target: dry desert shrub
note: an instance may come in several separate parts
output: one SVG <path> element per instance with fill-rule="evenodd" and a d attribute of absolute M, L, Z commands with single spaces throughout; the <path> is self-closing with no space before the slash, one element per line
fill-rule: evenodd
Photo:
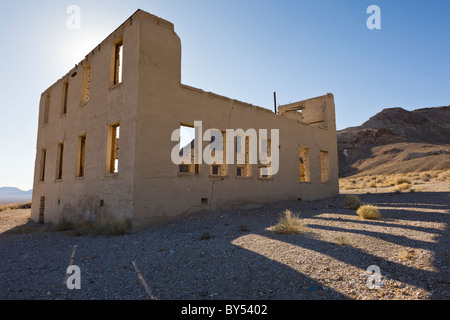
<path fill-rule="evenodd" d="M 97 227 L 98 231 L 100 235 L 121 235 L 126 234 L 131 232 L 132 226 L 130 219 L 122 217 L 123 218 L 110 219 L 106 219 L 102 221 L 100 221 Z"/>
<path fill-rule="evenodd" d="M 423 181 L 429 181 L 431 179 L 431 175 L 429 173 L 425 172 L 424 172 L 420 174 L 420 179 Z"/>
<path fill-rule="evenodd" d="M 72 236 L 82 236 L 87 235 L 92 236 L 96 236 L 100 235 L 105 236 L 121 235 L 125 234 L 130 233 L 132 228 L 130 219 L 124 218 L 112 218 L 110 219 L 104 219 L 97 222 L 86 220 L 82 220 L 74 222 L 67 220 L 63 220 L 56 224 L 50 227 L 50 231 L 58 232 L 63 231 L 71 231 Z"/>
<path fill-rule="evenodd" d="M 410 189 L 412 185 L 409 183 L 405 183 L 407 182 L 403 183 L 399 185 L 397 185 L 396 190 L 401 191 L 405 190 Z"/>
<path fill-rule="evenodd" d="M 357 209 L 363 204 L 357 195 L 347 195 L 344 201 L 344 208 L 351 209 Z"/>
<path fill-rule="evenodd" d="M 395 178 L 395 185 L 399 185 L 407 183 L 408 185 L 409 183 L 410 185 L 411 181 L 405 177 L 399 177 Z"/>
<path fill-rule="evenodd" d="M 377 185 L 376 181 L 370 181 L 368 185 L 369 188 L 376 188 L 377 186 Z"/>
<path fill-rule="evenodd" d="M 341 236 L 338 236 L 336 240 L 338 244 L 342 246 L 344 245 L 348 245 L 349 243 L 349 242 L 348 238 L 343 235 L 339 235 Z"/>
<path fill-rule="evenodd" d="M 362 205 L 356 212 L 362 219 L 366 219 L 375 220 L 380 218 L 381 216 L 379 211 L 378 208 L 372 205 Z"/>
<path fill-rule="evenodd" d="M 404 260 L 410 260 L 416 257 L 416 254 L 414 250 L 412 249 L 407 249 L 409 250 L 402 251 L 400 254 L 400 258 L 402 258 Z"/>
<path fill-rule="evenodd" d="M 449 180 L 450 176 L 450 170 L 446 170 L 448 171 L 443 171 L 438 174 L 437 179 L 437 180 L 444 181 Z"/>
<path fill-rule="evenodd" d="M 64 219 L 58 223 L 51 226 L 50 229 L 52 231 L 57 232 L 70 230 L 74 230 L 75 226 L 75 223 L 71 221 Z"/>
<path fill-rule="evenodd" d="M 248 232 L 249 230 L 248 226 L 246 225 L 240 225 L 239 228 L 240 231 L 244 232 Z"/>
<path fill-rule="evenodd" d="M 380 184 L 385 182 L 385 177 L 377 177 L 375 181 L 377 184 Z"/>
<path fill-rule="evenodd" d="M 300 219 L 298 215 L 293 214 L 290 210 L 285 210 L 284 215 L 281 216 L 277 224 L 271 227 L 271 230 L 276 233 L 283 234 L 295 234 L 302 233 L 306 232 L 306 224 Z"/>
<path fill-rule="evenodd" d="M 199 238 L 199 240 L 210 240 L 211 238 L 211 236 L 209 232 L 204 232 Z"/>

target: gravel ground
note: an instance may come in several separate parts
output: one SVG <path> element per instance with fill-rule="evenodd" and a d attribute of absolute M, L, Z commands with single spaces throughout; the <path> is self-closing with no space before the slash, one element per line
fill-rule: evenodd
<path fill-rule="evenodd" d="M 305 202 L 278 202 L 258 209 L 209 212 L 195 214 L 125 236 L 73 236 L 65 232 L 34 232 L 28 233 L 18 232 L 21 227 L 12 228 L 11 219 L 28 215 L 30 210 L 0 213 L 0 299 L 43 299 L 60 300 L 80 299 L 85 300 L 134 299 L 250 300 L 268 299 L 288 300 L 373 299 L 450 299 L 449 239 L 450 204 L 449 192 L 417 192 L 413 193 L 360 194 L 361 201 L 379 206 L 382 218 L 375 221 L 361 220 L 352 209 L 343 209 L 344 194 L 329 200 Z M 307 225 L 307 233 L 291 235 L 275 234 L 267 229 L 276 223 L 280 214 L 287 209 L 299 214 Z M 81 273 L 81 290 L 69 290 L 65 283 L 68 265 L 79 265 Z M 368 266 L 377 266 L 381 278 L 367 274 Z M 207 240 L 199 239 L 206 231 L 212 237 Z M 379 284 L 375 289 L 369 289 L 368 284 Z"/>

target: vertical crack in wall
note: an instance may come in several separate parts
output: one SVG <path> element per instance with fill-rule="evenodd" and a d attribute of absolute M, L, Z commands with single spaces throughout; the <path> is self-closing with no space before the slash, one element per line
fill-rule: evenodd
<path fill-rule="evenodd" d="M 228 128 L 231 129 L 231 119 L 234 106 L 234 101 L 232 101 L 231 104 L 231 108 L 229 116 L 229 119 Z"/>
<path fill-rule="evenodd" d="M 216 181 L 214 180 L 213 179 L 211 186 L 210 200 L 209 207 L 210 205 L 210 210 L 212 210 L 212 206 L 214 191 L 214 185 Z"/>

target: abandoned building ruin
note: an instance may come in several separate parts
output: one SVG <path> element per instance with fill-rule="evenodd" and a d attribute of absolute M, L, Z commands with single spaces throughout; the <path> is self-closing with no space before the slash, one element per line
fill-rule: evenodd
<path fill-rule="evenodd" d="M 40 101 L 31 219 L 40 223 L 57 223 L 63 220 L 129 218 L 135 229 L 159 223 L 200 210 L 216 210 L 256 206 L 282 200 L 316 200 L 338 195 L 338 172 L 334 96 L 330 94 L 278 107 L 277 112 L 198 89 L 181 83 L 181 43 L 171 23 L 139 9 L 63 77 L 42 93 Z M 279 171 L 274 175 L 264 173 L 264 165 L 250 164 L 246 156 L 243 164 L 174 164 L 171 160 L 171 151 L 177 143 L 170 140 L 172 132 L 179 127 L 194 127 L 194 121 L 202 121 L 204 128 L 216 128 L 224 133 L 226 129 L 279 129 Z M 245 146 L 245 155 L 249 150 L 249 138 L 244 136 Z M 266 146 L 271 149 L 269 136 Z"/>

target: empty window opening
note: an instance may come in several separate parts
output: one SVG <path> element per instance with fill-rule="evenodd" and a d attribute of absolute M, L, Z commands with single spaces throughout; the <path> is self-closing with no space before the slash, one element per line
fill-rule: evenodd
<path fill-rule="evenodd" d="M 309 152 L 309 148 L 301 147 L 299 147 L 299 159 L 300 165 L 299 163 L 300 173 L 300 181 L 303 182 L 310 182 L 310 163 Z"/>
<path fill-rule="evenodd" d="M 120 124 L 118 123 L 109 126 L 108 133 L 108 143 L 107 147 L 108 151 L 107 168 L 107 173 L 118 173 L 119 167 L 119 148 L 120 128 Z"/>
<path fill-rule="evenodd" d="M 227 176 L 226 155 L 226 136 L 225 132 L 222 132 L 218 130 L 212 130 L 215 131 L 214 135 L 211 135 L 210 144 L 211 142 L 211 149 L 210 154 L 213 161 L 211 165 L 210 174 L 220 176 Z M 212 145 L 216 140 L 216 135 L 223 138 L 221 145 L 218 140 L 216 145 Z"/>
<path fill-rule="evenodd" d="M 212 165 L 211 168 L 211 174 L 214 175 L 219 175 L 220 171 L 220 165 Z"/>
<path fill-rule="evenodd" d="M 323 183 L 328 182 L 329 178 L 329 169 L 328 152 L 326 151 L 322 151 L 320 152 L 321 160 L 321 182 Z"/>
<path fill-rule="evenodd" d="M 82 88 L 81 89 L 81 103 L 86 103 L 89 101 L 90 95 L 90 76 L 91 70 L 90 63 L 87 63 L 83 68 Z"/>
<path fill-rule="evenodd" d="M 261 139 L 260 137 L 259 141 L 260 147 L 260 151 L 259 155 L 260 159 L 259 172 L 259 178 L 263 179 L 267 179 L 272 177 L 271 172 L 271 167 L 269 167 L 268 163 L 269 159 L 271 156 L 271 140 L 269 139 Z"/>
<path fill-rule="evenodd" d="M 79 177 L 84 177 L 85 171 L 85 159 L 86 139 L 86 135 L 81 135 L 83 136 L 79 136 L 78 143 L 78 159 L 77 164 L 78 162 L 76 176 Z"/>
<path fill-rule="evenodd" d="M 50 104 L 50 97 L 51 99 L 50 93 L 47 93 L 45 97 L 44 104 L 44 116 L 43 123 L 44 125 L 48 124 L 49 120 Z"/>
<path fill-rule="evenodd" d="M 115 44 L 114 57 L 114 75 L 113 86 L 122 82 L 122 78 L 123 66 L 122 68 L 123 62 L 123 41 L 121 41 Z"/>
<path fill-rule="evenodd" d="M 262 155 L 260 156 L 266 157 L 264 156 L 270 157 L 271 155 L 271 140 L 269 139 L 260 139 L 260 152 Z"/>
<path fill-rule="evenodd" d="M 259 178 L 264 179 L 268 179 L 272 177 L 270 172 L 270 168 L 267 166 L 262 166 L 260 167 L 259 168 Z"/>
<path fill-rule="evenodd" d="M 201 204 L 204 205 L 208 204 L 208 198 L 201 198 Z"/>
<path fill-rule="evenodd" d="M 44 149 L 41 151 L 40 168 L 40 181 L 44 181 L 45 177 L 46 158 L 46 149 Z"/>
<path fill-rule="evenodd" d="M 241 177 L 251 177 L 251 165 L 249 162 L 249 143 L 250 137 L 246 136 L 237 135 L 235 139 L 236 139 L 235 144 L 236 148 L 235 149 L 235 162 L 237 166 L 236 176 Z"/>
<path fill-rule="evenodd" d="M 189 165 L 188 165 L 183 164 L 179 165 L 179 172 L 182 173 L 189 173 Z"/>
<path fill-rule="evenodd" d="M 195 128 L 190 126 L 180 125 L 180 150 L 179 154 L 182 158 L 181 164 L 179 166 L 179 173 L 192 173 L 199 174 L 199 164 L 195 164 Z"/>
<path fill-rule="evenodd" d="M 57 167 L 56 176 L 56 180 L 60 180 L 62 179 L 63 165 L 63 161 L 64 145 L 65 144 L 62 143 L 58 144 L 57 153 L 57 164 L 56 169 Z"/>
<path fill-rule="evenodd" d="M 69 83 L 67 79 L 63 84 L 62 89 L 62 102 L 61 111 L 61 115 L 65 115 L 67 113 L 68 97 Z"/>
<path fill-rule="evenodd" d="M 42 196 L 40 199 L 39 216 L 39 224 L 44 224 L 44 219 L 45 203 L 45 197 Z"/>

